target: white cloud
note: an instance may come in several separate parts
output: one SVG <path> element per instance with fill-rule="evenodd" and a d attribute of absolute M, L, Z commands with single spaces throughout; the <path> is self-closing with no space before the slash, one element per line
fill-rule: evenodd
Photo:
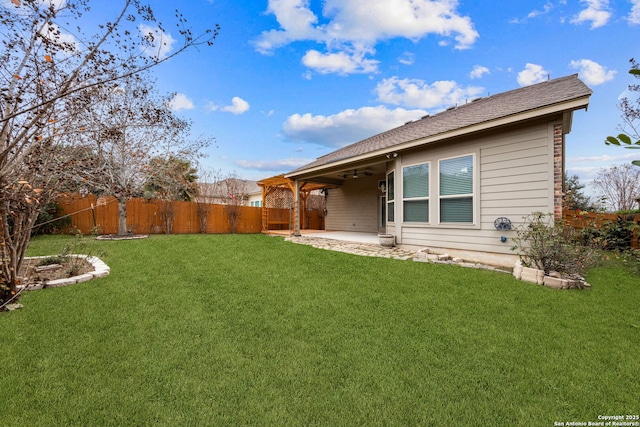
<path fill-rule="evenodd" d="M 637 153 L 628 153 L 614 156 L 610 155 L 590 156 L 586 156 L 570 157 L 565 160 L 569 164 L 583 163 L 599 163 L 603 162 L 610 163 L 620 162 L 632 160 L 637 158 Z M 590 167 L 573 167 L 572 169 L 577 170 Z"/>
<path fill-rule="evenodd" d="M 457 43 L 456 48 L 465 49 L 474 44 L 478 36 L 469 17 L 460 16 L 456 11 L 458 4 L 458 0 L 326 0 L 324 10 L 324 15 L 333 19 L 327 26 L 327 33 L 333 39 L 337 40 L 341 39 L 374 42 L 380 40 L 401 37 L 415 40 L 430 34 L 435 34 L 454 39 Z"/>
<path fill-rule="evenodd" d="M 587 22 L 591 22 L 591 29 L 593 29 L 606 25 L 611 17 L 611 13 L 609 10 L 609 0 L 580 0 L 582 4 L 586 2 L 587 8 L 581 11 L 575 18 L 571 20 L 571 23 L 580 24 Z"/>
<path fill-rule="evenodd" d="M 539 83 L 548 79 L 549 73 L 542 66 L 537 64 L 527 63 L 524 70 L 518 73 L 517 82 L 522 86 L 527 86 L 532 84 Z"/>
<path fill-rule="evenodd" d="M 631 10 L 627 18 L 628 22 L 635 25 L 640 24 L 640 0 L 630 0 L 633 5 Z"/>
<path fill-rule="evenodd" d="M 616 73 L 616 70 L 610 70 L 594 61 L 586 59 L 579 60 L 573 60 L 569 63 L 571 68 L 578 69 L 579 77 L 584 80 L 587 84 L 595 86 L 604 83 L 613 79 Z"/>
<path fill-rule="evenodd" d="M 509 22 L 513 24 L 521 24 L 526 22 L 530 19 L 534 19 L 547 14 L 553 10 L 555 6 L 552 2 L 548 2 L 543 6 L 542 10 L 538 9 L 533 10 L 527 14 L 525 18 L 512 18 Z"/>
<path fill-rule="evenodd" d="M 41 29 L 40 34 L 45 38 L 53 42 L 58 45 L 66 44 L 72 47 L 76 51 L 80 51 L 80 46 L 78 40 L 72 35 L 63 31 L 56 23 L 51 23 Z M 68 52 L 65 47 L 63 54 L 70 54 L 73 52 Z"/>
<path fill-rule="evenodd" d="M 469 77 L 472 79 L 476 79 L 480 78 L 485 74 L 489 74 L 490 70 L 486 67 L 478 65 L 475 65 L 472 71 L 470 72 Z"/>
<path fill-rule="evenodd" d="M 339 60 L 348 63 L 343 66 L 320 66 L 315 67 L 322 72 L 368 72 L 376 70 L 378 62 L 364 56 L 373 54 L 375 45 L 380 41 L 396 38 L 407 38 L 415 41 L 432 34 L 454 40 L 456 49 L 465 49 L 471 47 L 479 36 L 470 18 L 457 13 L 458 0 L 325 0 L 322 15 L 326 22 L 319 24 L 320 18 L 310 9 L 308 0 L 269 0 L 268 13 L 275 15 L 280 28 L 263 32 L 254 43 L 257 51 L 264 54 L 272 53 L 275 49 L 296 41 L 312 41 L 324 44 L 327 50 L 325 54 L 314 50 L 307 52 L 305 63 L 333 63 Z"/>
<path fill-rule="evenodd" d="M 66 6 L 66 0 L 36 0 L 35 4 L 37 4 L 39 8 L 50 8 L 52 5 L 54 8 L 54 10 L 58 11 L 62 9 L 62 8 Z M 23 4 L 21 1 L 11 0 L 1 0 L 0 4 L 6 7 L 19 7 Z"/>
<path fill-rule="evenodd" d="M 398 62 L 399 62 L 404 65 L 411 65 L 413 64 L 415 60 L 415 56 L 413 53 L 409 52 L 405 52 L 398 58 Z"/>
<path fill-rule="evenodd" d="M 181 93 L 176 93 L 172 100 L 169 103 L 170 108 L 174 111 L 178 111 L 184 109 L 190 110 L 194 108 L 194 104 L 185 94 Z"/>
<path fill-rule="evenodd" d="M 569 175 L 576 174 L 579 176 L 581 182 L 585 184 L 589 184 L 602 168 L 607 168 L 616 164 L 624 163 L 628 163 L 638 158 L 637 153 L 627 153 L 629 154 L 611 155 L 585 156 L 571 157 L 566 158 L 566 168 Z"/>
<path fill-rule="evenodd" d="M 330 147 L 341 147 L 401 125 L 409 121 L 417 119 L 428 113 L 423 110 L 409 110 L 398 108 L 391 110 L 383 106 L 365 107 L 356 110 L 349 109 L 330 116 L 306 114 L 294 114 L 288 117 L 283 126 L 283 132 L 290 139 L 296 141 L 302 141 Z"/>
<path fill-rule="evenodd" d="M 453 81 L 439 81 L 429 84 L 422 80 L 416 79 L 400 79 L 394 76 L 379 83 L 375 89 L 379 101 L 390 104 L 429 109 L 436 108 L 444 108 L 452 105 L 465 103 L 465 100 L 475 97 L 484 92 L 484 88 L 471 86 L 464 87 Z"/>
<path fill-rule="evenodd" d="M 0 0 L 0 6 L 9 9 L 14 13 L 22 16 L 26 16 L 31 15 L 32 11 L 31 7 L 24 7 L 26 2 L 23 0 Z M 33 2 L 36 7 L 41 10 L 44 9 L 49 9 L 53 6 L 54 10 L 57 12 L 63 9 L 67 4 L 67 0 L 35 0 Z"/>
<path fill-rule="evenodd" d="M 239 97 L 232 97 L 232 105 L 221 108 L 221 111 L 228 112 L 232 113 L 236 115 L 242 114 L 249 110 L 250 106 L 248 102 L 243 99 Z"/>
<path fill-rule="evenodd" d="M 40 4 L 41 3 L 46 7 L 50 7 L 48 6 L 53 5 L 56 10 L 59 10 L 66 6 L 66 0 L 40 0 Z"/>
<path fill-rule="evenodd" d="M 211 102 L 207 104 L 207 108 L 211 111 L 217 111 L 228 112 L 237 115 L 243 114 L 251 108 L 248 102 L 241 98 L 236 96 L 232 98 L 232 104 L 227 106 L 219 106 Z"/>
<path fill-rule="evenodd" d="M 264 31 L 255 43 L 257 52 L 267 54 L 280 47 L 298 40 L 319 40 L 323 38 L 321 32 L 313 26 L 319 21 L 314 13 L 309 9 L 309 0 L 269 0 L 267 13 L 275 15 L 281 29 L 277 30 Z"/>
<path fill-rule="evenodd" d="M 241 160 L 235 162 L 236 165 L 244 169 L 250 169 L 264 171 L 290 171 L 310 163 L 316 159 L 298 158 L 288 158 L 286 159 L 261 161 Z"/>
<path fill-rule="evenodd" d="M 139 27 L 140 34 L 145 38 L 146 42 L 142 49 L 145 54 L 151 58 L 160 60 L 166 58 L 171 51 L 176 41 L 169 33 L 164 32 L 157 27 L 153 27 L 142 23 Z"/>
<path fill-rule="evenodd" d="M 553 4 L 548 2 L 544 5 L 542 10 L 534 10 L 530 12 L 527 16 L 527 18 L 535 18 L 549 13 L 553 8 Z"/>
<path fill-rule="evenodd" d="M 378 61 L 364 58 L 365 52 L 359 52 L 351 56 L 347 52 L 329 53 L 323 54 L 315 50 L 309 50 L 302 59 L 304 65 L 322 74 L 334 73 L 343 74 L 366 73 L 374 73 L 377 69 Z"/>

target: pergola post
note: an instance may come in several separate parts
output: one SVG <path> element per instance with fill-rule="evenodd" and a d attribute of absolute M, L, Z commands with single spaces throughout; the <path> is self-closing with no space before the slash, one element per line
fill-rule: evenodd
<path fill-rule="evenodd" d="M 299 182 L 296 178 L 295 182 L 294 201 L 294 234 L 296 237 L 301 236 L 300 229 L 300 193 Z"/>

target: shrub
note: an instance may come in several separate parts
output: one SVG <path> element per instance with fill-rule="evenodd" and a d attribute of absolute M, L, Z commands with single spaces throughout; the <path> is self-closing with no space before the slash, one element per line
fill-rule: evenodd
<path fill-rule="evenodd" d="M 600 242 L 603 249 L 620 251 L 629 249 L 633 238 L 634 230 L 637 226 L 633 221 L 629 221 L 620 216 L 616 221 L 607 223 L 602 226 L 599 231 Z"/>
<path fill-rule="evenodd" d="M 640 214 L 640 209 L 633 209 L 631 210 L 622 210 L 615 212 L 619 215 L 635 215 Z"/>
<path fill-rule="evenodd" d="M 15 296 L 15 292 L 11 291 L 7 281 L 3 273 L 0 272 L 0 311 L 2 311 L 5 304 L 8 304 Z"/>
<path fill-rule="evenodd" d="M 60 233 L 71 225 L 71 218 L 67 216 L 65 217 L 61 217 L 63 210 L 59 203 L 54 201 L 45 205 L 39 213 L 36 221 L 36 225 L 33 230 L 32 235 L 41 234 L 58 234 Z"/>
<path fill-rule="evenodd" d="M 517 236 L 513 239 L 515 243 L 511 250 L 517 251 L 524 266 L 536 268 L 544 271 L 546 276 L 553 271 L 569 277 L 579 277 L 583 275 L 585 269 L 593 265 L 598 257 L 595 256 L 598 249 L 590 245 L 584 245 L 584 234 L 580 231 L 566 225 L 561 221 L 555 221 L 553 215 L 536 212 L 524 218 L 524 223 L 516 228 Z"/>

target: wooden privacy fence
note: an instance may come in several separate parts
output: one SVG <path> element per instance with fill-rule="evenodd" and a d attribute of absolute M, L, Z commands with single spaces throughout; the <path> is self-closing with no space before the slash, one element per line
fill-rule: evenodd
<path fill-rule="evenodd" d="M 172 234 L 192 234 L 201 232 L 200 221 L 198 213 L 199 204 L 194 202 L 175 201 L 171 202 L 135 198 L 127 201 L 127 229 L 135 234 L 165 234 L 169 228 Z M 78 230 L 83 234 L 90 234 L 95 231 L 99 234 L 116 234 L 118 230 L 118 201 L 112 197 L 103 197 L 97 198 L 94 194 L 86 197 L 68 197 L 59 199 L 59 203 L 62 209 L 63 215 L 70 215 L 72 227 Z M 209 234 L 226 234 L 232 231 L 232 224 L 230 212 L 237 208 L 237 220 L 235 226 L 235 232 L 244 234 L 261 232 L 261 208 L 256 207 L 210 204 L 200 204 L 200 208 L 209 208 L 205 231 Z M 167 215 L 172 212 L 174 217 L 173 221 L 167 221 Z"/>
<path fill-rule="evenodd" d="M 620 218 L 626 221 L 631 221 L 640 226 L 640 214 L 630 215 L 610 214 L 589 212 L 569 210 L 563 210 L 563 221 L 568 225 L 578 229 L 589 227 L 599 228 L 608 223 L 616 222 Z M 630 246 L 635 249 L 639 249 L 640 245 L 639 238 L 640 234 L 637 227 L 635 228 Z"/>
<path fill-rule="evenodd" d="M 277 208 L 267 208 L 263 207 L 263 209 L 267 210 L 267 222 L 269 230 L 293 230 L 293 224 L 295 220 L 293 209 Z M 306 209 L 303 222 L 301 225 L 301 229 L 320 230 L 324 229 L 324 213 L 318 209 Z"/>

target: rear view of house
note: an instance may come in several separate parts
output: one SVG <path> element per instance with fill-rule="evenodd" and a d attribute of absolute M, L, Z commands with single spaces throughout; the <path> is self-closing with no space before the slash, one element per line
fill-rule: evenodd
<path fill-rule="evenodd" d="M 515 232 L 509 226 L 522 222 L 523 217 L 537 211 L 561 214 L 562 207 L 565 135 L 571 131 L 573 112 L 587 107 L 592 92 L 575 74 L 475 100 L 387 131 L 330 153 L 305 166 L 284 175 L 296 181 L 298 188 L 306 183 L 326 184 L 326 230 L 382 232 L 394 235 L 397 243 L 445 250 L 470 259 L 497 264 L 512 265 L 511 238 Z"/>

